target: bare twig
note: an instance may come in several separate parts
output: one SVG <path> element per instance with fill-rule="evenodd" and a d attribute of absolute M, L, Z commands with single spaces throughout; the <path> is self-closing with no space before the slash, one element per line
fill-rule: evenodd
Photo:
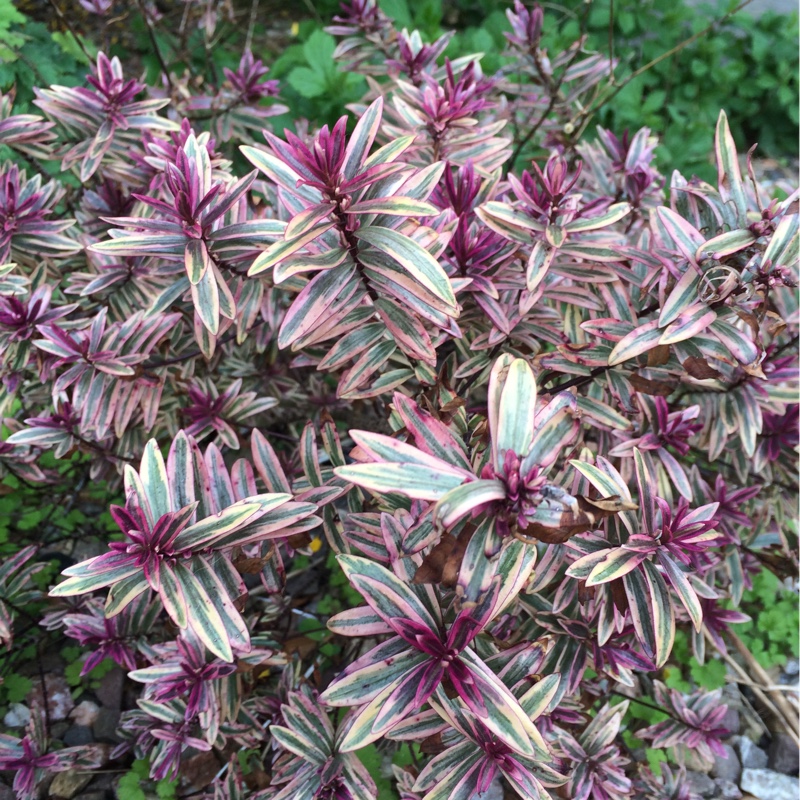
<path fill-rule="evenodd" d="M 772 685 L 772 681 L 764 669 L 737 635 L 731 631 L 727 631 L 726 635 L 745 662 L 751 675 L 759 680 L 761 692 L 765 692 L 768 686 Z M 797 709 L 793 708 L 786 697 L 779 692 L 773 696 L 774 705 L 779 709 L 781 720 L 797 743 L 800 744 L 800 722 L 797 717 Z"/>
<path fill-rule="evenodd" d="M 709 33 L 750 4 L 754 0 L 743 0 L 739 5 L 719 18 L 713 21 L 703 29 L 684 40 L 674 47 L 658 56 L 637 69 L 619 83 L 613 80 L 609 80 L 609 86 L 613 86 L 613 91 L 600 98 L 598 103 L 593 103 L 579 114 L 574 124 L 578 135 L 582 133 L 598 110 L 615 97 L 632 81 L 666 59 L 670 58 L 691 44 Z"/>
<path fill-rule="evenodd" d="M 147 28 L 149 37 L 155 54 L 163 74 L 166 79 L 170 92 L 174 89 L 168 67 L 164 57 L 162 53 L 146 9 L 143 4 L 142 0 L 136 0 L 144 22 Z"/>
<path fill-rule="evenodd" d="M 614 0 L 609 0 L 609 19 L 608 28 L 609 72 L 609 83 L 614 84 L 615 82 L 614 71 Z"/>
<path fill-rule="evenodd" d="M 49 2 L 60 21 L 64 25 L 75 40 L 84 55 L 90 64 L 91 64 L 95 61 L 85 46 L 82 39 L 77 33 L 70 22 L 64 14 L 55 0 L 49 0 Z"/>
<path fill-rule="evenodd" d="M 258 0 L 252 0 L 248 25 L 247 33 L 245 41 L 245 51 L 250 51 L 252 48 L 252 42 L 258 6 Z"/>
<path fill-rule="evenodd" d="M 800 739 L 797 728 L 797 715 L 788 704 L 785 697 L 775 695 L 774 702 L 764 689 L 762 684 L 750 687 L 756 697 L 774 717 L 776 721 L 794 740 L 800 744 Z M 735 673 L 746 681 L 751 682 L 751 677 L 743 667 L 728 653 L 720 652 L 720 656 Z M 728 636 L 748 663 L 748 667 L 755 663 L 759 671 L 764 672 L 744 645 L 734 634 L 727 632 Z M 704 634 L 709 643 L 714 644 L 713 640 L 707 630 L 704 629 Z M 788 717 L 783 712 L 782 706 L 788 709 Z M 771 683 L 768 678 L 767 683 Z"/>
<path fill-rule="evenodd" d="M 585 34 L 592 0 L 584 0 L 584 10 L 581 17 L 579 38 L 572 56 L 564 66 L 558 79 L 555 83 L 549 82 L 548 86 L 550 99 L 547 107 L 538 120 L 531 128 L 526 135 L 515 147 L 510 158 L 506 163 L 505 172 L 510 171 L 526 145 L 530 142 L 552 111 L 561 96 L 560 91 L 569 70 L 573 65 L 582 51 L 582 40 Z"/>
<path fill-rule="evenodd" d="M 800 692 L 800 685 L 776 685 L 774 684 L 766 686 L 741 678 L 737 678 L 732 676 L 728 676 L 728 682 L 761 689 L 768 692 L 784 692 L 795 693 Z"/>
<path fill-rule="evenodd" d="M 152 360 L 147 362 L 142 366 L 147 370 L 154 369 L 176 364 L 195 358 L 203 354 L 200 349 L 194 349 L 185 354 L 168 359 L 162 360 Z M 233 340 L 237 334 L 235 330 L 217 340 L 217 346 L 225 344 Z M 251 332 L 267 322 L 263 319 L 253 325 L 248 332 Z"/>

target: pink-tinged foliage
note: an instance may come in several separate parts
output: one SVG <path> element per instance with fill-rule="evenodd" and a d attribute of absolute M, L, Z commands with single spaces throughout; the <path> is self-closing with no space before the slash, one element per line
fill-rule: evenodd
<path fill-rule="evenodd" d="M 63 131 L 63 146 L 58 154 L 62 159 L 62 170 L 80 164 L 80 179 L 86 182 L 100 167 L 108 153 L 123 154 L 127 143 L 147 129 L 169 130 L 174 124 L 155 113 L 168 103 L 163 100 L 135 100 L 146 87 L 138 81 L 124 78 L 121 62 L 117 57 L 110 59 L 101 52 L 97 58 L 97 62 L 87 80 L 91 88 L 58 86 L 38 90 L 36 103 Z"/>
<path fill-rule="evenodd" d="M 14 628 L 13 624 L 14 610 L 38 599 L 41 593 L 34 587 L 32 577 L 45 568 L 42 562 L 31 562 L 36 554 L 36 549 L 32 547 L 27 547 L 20 550 L 12 556 L 4 559 L 0 569 L 0 644 L 8 650 L 12 649 Z"/>
<path fill-rule="evenodd" d="M 47 118 L 13 112 L 13 94 L 0 98 L 0 140 L 16 158 L 0 167 L 0 474 L 7 485 L 62 498 L 66 517 L 97 489 L 115 526 L 90 559 L 69 562 L 47 517 L 27 548 L 4 552 L 0 575 L 0 645 L 18 645 L 21 615 L 37 615 L 48 635 L 61 631 L 87 650 L 84 675 L 108 658 L 126 670 L 140 698 L 122 714 L 114 759 L 149 759 L 151 778 L 194 777 L 194 758 L 220 759 L 217 776 L 191 791 L 206 800 L 375 800 L 379 790 L 357 751 L 389 756 L 409 746 L 415 762 L 393 770 L 402 800 L 466 800 L 497 785 L 533 800 L 694 800 L 684 781 L 681 747 L 708 759 L 721 753 L 723 704 L 716 693 L 678 694 L 649 678 L 668 664 L 678 635 L 689 637 L 698 661 L 728 653 L 745 591 L 761 568 L 786 577 L 796 565 L 795 513 L 798 432 L 797 193 L 778 200 L 742 172 L 724 111 L 709 141 L 717 160 L 717 185 L 686 178 L 657 162 L 650 130 L 585 132 L 585 110 L 617 64 L 579 41 L 560 54 L 541 48 L 549 20 L 540 6 L 509 8 L 508 52 L 515 66 L 486 77 L 477 56 L 446 58 L 451 33 L 429 43 L 418 31 L 399 31 L 375 0 L 352 0 L 330 26 L 338 66 L 367 77 L 368 93 L 332 124 L 273 130 L 281 87 L 250 48 L 212 83 L 172 73 L 148 86 L 101 52 L 82 87 L 39 87 L 36 103 Z M 0 736 L 0 769 L 14 770 L 18 796 L 31 799 L 46 774 L 99 764 L 92 748 L 50 749 L 37 715 L 26 737 Z M 188 3 L 186 23 L 210 44 L 226 5 Z M 670 754 L 659 777 L 628 757 L 629 733 Z M 614 696 L 621 685 L 633 703 L 650 697 L 670 718 L 645 728 Z M 44 609 L 41 572 L 54 551 L 66 560 Z M 143 4 L 147 24 L 158 27 L 160 11 Z M 82 2 L 91 13 L 109 13 L 108 2 Z M 71 173 L 62 186 L 44 161 Z"/>
<path fill-rule="evenodd" d="M 254 795 L 255 800 L 291 800 L 298 797 L 310 797 L 334 800 L 354 800 L 358 798 L 375 796 L 376 789 L 372 777 L 356 755 L 342 750 L 342 734 L 348 729 L 349 721 L 346 717 L 339 726 L 334 726 L 329 716 L 321 711 L 318 697 L 310 690 L 290 692 L 281 710 L 284 725 L 271 725 L 270 732 L 283 751 L 274 762 L 272 787 Z"/>
<path fill-rule="evenodd" d="M 14 772 L 13 790 L 19 800 L 35 800 L 38 782 L 46 775 L 74 769 L 84 771 L 98 768 L 103 762 L 102 747 L 95 745 L 63 748 L 59 750 L 50 750 L 43 719 L 35 709 L 26 733 L 22 739 L 6 734 L 0 734 L 0 770 Z"/>
<path fill-rule="evenodd" d="M 43 256 L 64 257 L 79 250 L 78 243 L 62 234 L 73 225 L 71 220 L 49 219 L 64 192 L 56 182 L 51 181 L 43 185 L 40 174 L 27 179 L 26 172 L 11 164 L 6 164 L 0 172 L 0 261 L 7 262 L 10 258 L 25 260 Z"/>
<path fill-rule="evenodd" d="M 654 689 L 654 698 L 671 718 L 637 732 L 638 737 L 651 742 L 654 748 L 665 748 L 681 746 L 704 762 L 711 764 L 716 756 L 725 757 L 725 748 L 721 740 L 728 732 L 723 723 L 728 708 L 721 700 L 721 689 L 714 692 L 698 692 L 688 697 L 657 682 Z"/>
<path fill-rule="evenodd" d="M 116 664 L 129 670 L 136 669 L 137 645 L 145 641 L 152 628 L 158 613 L 158 606 L 149 602 L 148 596 L 141 596 L 119 614 L 111 617 L 106 617 L 101 607 L 92 606 L 89 614 L 73 613 L 65 613 L 58 621 L 58 627 L 63 626 L 65 634 L 91 650 L 81 669 L 81 675 L 86 675 L 106 658 L 113 660 Z"/>
<path fill-rule="evenodd" d="M 627 705 L 626 701 L 619 705 L 602 707 L 577 738 L 565 732 L 558 738 L 557 753 L 566 761 L 575 763 L 567 788 L 568 796 L 577 800 L 622 800 L 631 794 L 631 782 L 624 772 L 629 761 L 621 753 L 615 741 Z"/>
<path fill-rule="evenodd" d="M 175 438 L 167 464 L 152 439 L 145 448 L 140 473 L 127 466 L 125 473 L 126 506 L 111 506 L 112 516 L 124 535 L 122 542 L 110 542 L 110 552 L 64 570 L 67 580 L 51 590 L 51 596 L 68 596 L 111 587 L 105 609 L 108 617 L 119 613 L 143 593 L 155 592 L 173 623 L 182 629 L 189 628 L 210 651 L 225 661 L 233 661 L 233 649 L 246 653 L 251 649 L 247 626 L 233 603 L 244 587 L 231 561 L 231 549 L 305 529 L 318 520 L 312 517 L 315 505 L 292 502 L 290 493 L 252 495 L 227 504 L 222 497 L 210 495 L 209 465 L 215 472 L 225 466 L 215 463 L 216 448 L 207 450 L 208 467 L 195 443 L 182 432 Z M 215 474 L 214 481 L 224 479 L 224 475 Z"/>

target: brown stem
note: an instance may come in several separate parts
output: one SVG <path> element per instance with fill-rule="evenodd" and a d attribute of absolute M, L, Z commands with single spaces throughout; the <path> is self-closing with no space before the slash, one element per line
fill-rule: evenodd
<path fill-rule="evenodd" d="M 582 49 L 579 44 L 582 40 L 585 33 L 592 0 L 584 0 L 584 9 L 580 25 L 580 35 L 575 47 L 574 52 L 562 70 L 558 80 L 554 85 L 551 81 L 549 87 L 550 100 L 547 107 L 539 119 L 526 135 L 515 147 L 510 158 L 506 163 L 504 174 L 507 175 L 524 148 L 528 144 L 552 111 L 559 99 L 561 87 L 571 66 L 575 63 Z"/>
<path fill-rule="evenodd" d="M 155 54 L 163 74 L 166 80 L 171 94 L 174 89 L 168 67 L 164 58 L 157 40 L 150 20 L 142 0 L 137 0 L 137 4 L 147 29 L 150 40 Z"/>
<path fill-rule="evenodd" d="M 789 707 L 790 712 L 787 719 L 779 706 L 778 697 L 773 701 L 762 688 L 751 685 L 751 689 L 760 702 L 768 709 L 778 723 L 796 742 L 800 742 L 796 726 L 796 712 Z M 727 653 L 720 652 L 720 656 L 735 673 L 749 682 L 752 676 L 757 674 L 753 664 L 759 670 L 763 671 L 758 663 L 749 652 L 743 643 L 729 631 L 725 634 L 733 643 L 748 663 L 749 667 L 754 671 L 750 674 Z M 707 630 L 703 629 L 706 639 L 713 644 L 713 640 Z M 788 706 L 786 698 L 779 698 Z"/>
<path fill-rule="evenodd" d="M 94 61 L 94 60 L 70 22 L 65 16 L 57 3 L 53 0 L 48 0 L 59 19 L 61 23 L 65 25 L 69 32 L 73 37 L 84 55 L 91 65 Z"/>
<path fill-rule="evenodd" d="M 195 349 L 186 354 L 163 360 L 158 360 L 145 362 L 143 368 L 149 370 L 177 364 L 197 357 L 203 354 L 200 349 Z M 218 340 L 217 345 L 223 345 L 234 339 L 237 335 L 237 331 L 233 331 Z M 262 320 L 254 324 L 250 331 L 254 330 L 259 327 L 265 324 L 266 320 Z"/>
<path fill-rule="evenodd" d="M 633 72 L 620 83 L 609 83 L 615 87 L 612 92 L 600 98 L 599 102 L 582 111 L 575 123 L 580 135 L 600 108 L 615 97 L 632 81 L 661 62 L 675 55 L 686 47 L 709 33 L 718 26 L 750 4 L 754 0 L 744 0 L 739 5 L 708 25 L 707 27 L 681 42 L 674 47 L 658 56 Z"/>
<path fill-rule="evenodd" d="M 767 673 L 746 646 L 736 634 L 730 631 L 726 631 L 726 636 L 746 663 L 751 678 L 757 678 L 761 686 L 761 691 L 765 693 L 767 688 L 772 682 Z M 771 699 L 772 703 L 779 713 L 779 719 L 784 725 L 796 743 L 800 744 L 800 725 L 797 718 L 797 711 L 792 706 L 784 695 L 780 693 L 774 693 Z"/>

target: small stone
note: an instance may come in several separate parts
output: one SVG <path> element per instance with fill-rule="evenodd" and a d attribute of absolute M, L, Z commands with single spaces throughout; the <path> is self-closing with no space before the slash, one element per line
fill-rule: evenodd
<path fill-rule="evenodd" d="M 783 669 L 784 674 L 788 676 L 796 676 L 800 675 L 800 660 L 794 658 L 790 658 L 787 662 Z"/>
<path fill-rule="evenodd" d="M 117 728 L 121 714 L 119 710 L 104 707 L 100 709 L 96 720 L 92 728 L 95 739 L 99 741 L 119 742 L 120 740 L 117 734 Z"/>
<path fill-rule="evenodd" d="M 504 789 L 499 776 L 494 779 L 485 792 L 474 794 L 474 800 L 504 800 Z"/>
<path fill-rule="evenodd" d="M 749 793 L 760 800 L 797 800 L 800 795 L 797 779 L 768 769 L 744 769 L 742 775 L 740 786 L 742 790 Z"/>
<path fill-rule="evenodd" d="M 728 780 L 716 779 L 715 782 L 717 789 L 715 796 L 719 800 L 739 800 L 742 798 L 742 794 L 738 786 L 733 782 Z"/>
<path fill-rule="evenodd" d="M 125 678 L 125 674 L 121 668 L 114 668 L 103 676 L 95 693 L 98 699 L 103 706 L 113 709 L 120 709 Z"/>
<path fill-rule="evenodd" d="M 741 764 L 743 768 L 762 769 L 767 767 L 768 759 L 767 753 L 763 749 L 759 747 L 748 737 L 741 736 L 736 738 L 735 745 L 737 749 Z"/>
<path fill-rule="evenodd" d="M 221 765 L 219 760 L 213 751 L 207 751 L 198 753 L 185 761 L 185 769 L 184 773 L 188 778 L 191 787 L 198 790 L 204 788 L 210 784 L 219 770 Z"/>
<path fill-rule="evenodd" d="M 63 720 L 50 724 L 49 733 L 50 738 L 61 740 L 68 730 L 70 726 L 67 721 Z"/>
<path fill-rule="evenodd" d="M 76 770 L 66 770 L 68 771 L 58 773 L 50 786 L 50 791 L 49 796 L 52 798 L 58 798 L 62 800 L 70 800 L 76 796 L 81 790 L 91 782 L 93 775 L 89 772 L 80 772 Z"/>
<path fill-rule="evenodd" d="M 30 720 L 31 716 L 30 709 L 22 703 L 11 703 L 7 712 L 3 720 L 6 727 L 13 728 L 18 728 L 26 726 Z"/>
<path fill-rule="evenodd" d="M 44 676 L 44 684 L 46 691 L 46 699 L 43 695 L 42 681 L 35 681 L 33 687 L 28 696 L 28 702 L 31 708 L 35 706 L 40 709 L 44 709 L 46 701 L 48 716 L 51 722 L 65 720 L 74 706 L 70 688 L 63 676 L 50 673 Z"/>
<path fill-rule="evenodd" d="M 91 727 L 96 719 L 100 710 L 99 706 L 95 703 L 88 700 L 84 700 L 73 709 L 69 716 L 74 723 L 79 726 Z"/>
<path fill-rule="evenodd" d="M 733 747 L 729 744 L 723 744 L 726 756 L 715 756 L 714 764 L 710 773 L 713 777 L 732 782 L 736 782 L 741 774 L 741 765 L 738 757 Z"/>
<path fill-rule="evenodd" d="M 774 771 L 789 775 L 797 775 L 800 767 L 800 751 L 791 736 L 785 733 L 778 733 L 774 737 L 770 745 L 768 753 L 768 767 Z"/>
<path fill-rule="evenodd" d="M 67 746 L 79 746 L 91 743 L 94 739 L 91 727 L 80 725 L 74 725 L 67 730 L 62 739 L 63 743 Z"/>
<path fill-rule="evenodd" d="M 712 762 L 707 762 L 699 756 L 696 750 L 684 748 L 685 764 L 688 770 L 700 773 L 708 773 L 712 766 Z"/>
<path fill-rule="evenodd" d="M 705 773 L 694 771 L 687 771 L 686 775 L 686 779 L 691 791 L 703 798 L 712 798 L 716 792 L 716 786 L 711 778 Z"/>
<path fill-rule="evenodd" d="M 721 727 L 725 728 L 728 731 L 729 735 L 734 735 L 739 733 L 741 726 L 740 714 L 738 709 L 730 706 L 728 706 L 726 713 L 721 722 Z"/>

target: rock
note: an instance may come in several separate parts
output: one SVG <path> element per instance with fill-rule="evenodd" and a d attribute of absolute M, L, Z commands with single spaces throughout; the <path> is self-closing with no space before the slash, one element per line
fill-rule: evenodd
<path fill-rule="evenodd" d="M 21 703 L 10 703 L 8 711 L 4 717 L 3 721 L 5 725 L 10 728 L 18 728 L 26 726 L 30 720 L 31 716 L 29 708 Z"/>
<path fill-rule="evenodd" d="M 688 770 L 700 773 L 708 773 L 712 767 L 712 763 L 704 760 L 698 755 L 697 751 L 689 748 L 683 748 L 683 752 L 685 761 L 685 765 Z"/>
<path fill-rule="evenodd" d="M 800 795 L 797 779 L 768 769 L 744 769 L 742 775 L 740 786 L 742 790 L 751 794 L 759 800 L 797 800 Z"/>
<path fill-rule="evenodd" d="M 45 772 L 41 780 L 36 785 L 36 800 L 45 800 L 50 797 L 49 792 L 49 788 L 53 781 L 55 776 L 55 774 L 51 772 Z"/>
<path fill-rule="evenodd" d="M 485 792 L 474 794 L 474 800 L 503 800 L 504 796 L 504 791 L 502 783 L 499 776 L 494 779 Z"/>
<path fill-rule="evenodd" d="M 800 675 L 800 660 L 794 658 L 790 658 L 787 662 L 783 669 L 784 674 L 788 676 L 793 677 Z"/>
<path fill-rule="evenodd" d="M 70 726 L 67 721 L 62 720 L 62 721 L 55 722 L 50 725 L 49 732 L 50 737 L 54 739 L 62 739 L 68 730 Z"/>
<path fill-rule="evenodd" d="M 67 770 L 56 775 L 50 786 L 49 795 L 52 798 L 59 798 L 62 800 L 70 800 L 76 796 L 81 790 L 91 782 L 93 775 L 89 772 L 80 772 L 76 770 Z"/>
<path fill-rule="evenodd" d="M 774 737 L 770 745 L 768 753 L 768 767 L 774 771 L 790 775 L 797 775 L 800 767 L 800 751 L 797 745 L 789 735 L 785 733 L 778 733 Z"/>
<path fill-rule="evenodd" d="M 121 714 L 119 710 L 104 707 L 100 709 L 96 720 L 92 728 L 95 739 L 99 741 L 116 742 L 120 741 L 116 731 Z"/>
<path fill-rule="evenodd" d="M 46 690 L 46 699 L 48 715 L 51 722 L 65 720 L 74 706 L 74 702 L 72 698 L 70 688 L 63 676 L 51 673 L 44 675 L 44 683 Z M 28 700 L 31 709 L 35 706 L 40 709 L 44 709 L 45 699 L 43 695 L 42 681 L 35 681 L 33 687 L 29 693 Z"/>
<path fill-rule="evenodd" d="M 214 751 L 201 752 L 184 761 L 185 767 L 184 773 L 187 777 L 191 787 L 197 790 L 202 789 L 209 785 L 219 771 L 221 764 Z"/>
<path fill-rule="evenodd" d="M 762 769 L 767 767 L 768 759 L 767 753 L 763 749 L 759 747 L 748 737 L 741 736 L 737 738 L 735 743 L 739 756 L 742 768 Z"/>
<path fill-rule="evenodd" d="M 103 706 L 113 709 L 120 709 L 125 678 L 125 674 L 121 668 L 114 668 L 103 676 L 95 693 L 98 699 Z"/>
<path fill-rule="evenodd" d="M 726 713 L 721 722 L 721 726 L 723 727 L 728 731 L 729 735 L 734 735 L 739 733 L 741 728 L 741 722 L 739 710 L 736 708 L 728 706 Z"/>
<path fill-rule="evenodd" d="M 113 794 L 113 785 L 118 776 L 115 774 L 104 773 L 97 776 L 89 788 L 93 792 L 99 792 Z M 110 756 L 111 749 L 109 746 L 108 753 Z M 85 800 L 82 797 L 81 800 Z"/>
<path fill-rule="evenodd" d="M 91 727 L 97 718 L 100 708 L 96 703 L 88 700 L 84 700 L 75 707 L 69 714 L 70 719 L 78 726 Z"/>
<path fill-rule="evenodd" d="M 717 788 L 712 779 L 705 773 L 694 771 L 687 771 L 686 776 L 686 780 L 692 792 L 704 798 L 711 798 L 715 795 Z"/>
<path fill-rule="evenodd" d="M 715 784 L 717 788 L 716 792 L 714 796 L 719 800 L 739 800 L 742 798 L 742 794 L 738 786 L 733 782 L 728 780 L 716 779 Z"/>
<path fill-rule="evenodd" d="M 715 756 L 714 764 L 710 773 L 713 777 L 724 780 L 734 782 L 738 781 L 741 771 L 741 764 L 737 755 L 733 747 L 729 744 L 723 744 L 726 754 L 724 757 L 720 756 Z"/>
<path fill-rule="evenodd" d="M 105 791 L 98 791 L 84 792 L 79 800 L 106 800 L 107 795 Z"/>
<path fill-rule="evenodd" d="M 80 725 L 74 725 L 67 730 L 62 739 L 63 743 L 67 746 L 76 746 L 85 745 L 91 743 L 94 739 L 91 727 Z"/>

